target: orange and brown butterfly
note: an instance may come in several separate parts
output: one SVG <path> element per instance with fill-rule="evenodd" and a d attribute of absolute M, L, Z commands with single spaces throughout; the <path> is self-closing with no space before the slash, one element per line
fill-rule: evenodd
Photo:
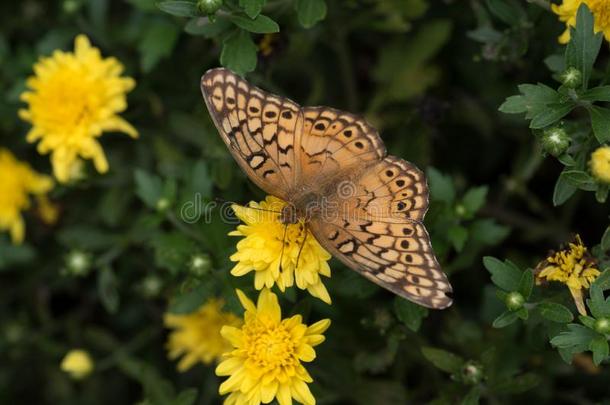
<path fill-rule="evenodd" d="M 348 266 L 372 281 L 402 297 L 424 306 L 439 309 L 450 306 L 452 289 L 433 252 L 427 231 L 422 222 L 428 206 L 428 189 L 424 174 L 412 164 L 397 157 L 389 155 L 377 131 L 363 119 L 353 114 L 328 107 L 302 107 L 289 99 L 263 91 L 227 69 L 219 68 L 207 71 L 201 79 L 201 88 L 206 105 L 223 140 L 242 169 L 254 183 L 266 192 L 288 203 L 279 215 L 282 222 L 286 224 L 303 221 L 321 245 Z"/>

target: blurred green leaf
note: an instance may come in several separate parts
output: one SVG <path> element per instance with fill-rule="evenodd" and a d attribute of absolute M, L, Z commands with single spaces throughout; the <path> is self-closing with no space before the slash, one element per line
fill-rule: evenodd
<path fill-rule="evenodd" d="M 608 342 L 606 338 L 602 335 L 598 335 L 592 339 L 589 346 L 589 350 L 593 353 L 593 361 L 596 366 L 600 365 L 602 361 L 608 358 L 609 351 Z"/>
<path fill-rule="evenodd" d="M 595 61 L 599 52 L 604 35 L 600 32 L 596 34 L 594 32 L 594 17 L 585 3 L 581 3 L 577 13 L 576 22 L 576 26 L 570 29 L 570 34 L 571 38 L 566 49 L 566 66 L 578 69 L 582 74 L 582 83 L 581 88 L 586 91 L 593 67 Z"/>
<path fill-rule="evenodd" d="M 234 14 L 229 16 L 229 18 L 234 24 L 243 29 L 250 32 L 255 33 L 261 34 L 268 33 L 274 33 L 279 32 L 280 29 L 277 23 L 270 18 L 266 16 L 261 14 L 253 19 L 239 15 Z"/>
<path fill-rule="evenodd" d="M 422 347 L 421 351 L 425 358 L 429 361 L 436 367 L 441 370 L 450 373 L 455 374 L 459 373 L 461 369 L 465 362 L 462 358 L 450 352 L 441 349 L 430 347 Z"/>
<path fill-rule="evenodd" d="M 522 24 L 525 20 L 526 16 L 524 11 L 517 2 L 512 1 L 508 0 L 487 0 L 487 4 L 490 10 L 494 15 L 507 24 L 512 26 L 516 26 Z"/>
<path fill-rule="evenodd" d="M 559 335 L 552 338 L 550 342 L 554 347 L 570 349 L 577 352 L 588 350 L 591 341 L 597 334 L 592 330 L 584 326 L 576 324 L 567 324 L 567 330 L 562 331 Z"/>
<path fill-rule="evenodd" d="M 492 326 L 495 328 L 503 328 L 513 323 L 519 318 L 516 311 L 505 311 L 500 315 L 493 321 Z"/>
<path fill-rule="evenodd" d="M 163 193 L 163 184 L 161 179 L 157 176 L 151 174 L 141 169 L 136 169 L 134 179 L 135 177 L 136 193 L 145 204 L 150 208 L 156 209 L 156 206 Z"/>
<path fill-rule="evenodd" d="M 526 269 L 522 274 L 519 283 L 519 285 L 517 290 L 527 301 L 530 297 L 533 289 L 534 283 L 534 277 L 533 273 L 531 269 Z"/>
<path fill-rule="evenodd" d="M 553 199 L 553 205 L 556 206 L 562 205 L 565 202 L 577 191 L 577 187 L 573 186 L 567 179 L 563 172 L 558 178 L 554 188 Z"/>
<path fill-rule="evenodd" d="M 537 310 L 539 311 L 541 316 L 553 322 L 560 323 L 567 323 L 573 321 L 574 317 L 572 313 L 569 309 L 562 305 L 554 302 L 543 301 L 536 306 Z"/>
<path fill-rule="evenodd" d="M 465 227 L 458 225 L 450 227 L 447 231 L 447 236 L 449 240 L 453 245 L 457 252 L 461 252 L 468 238 L 468 231 Z"/>
<path fill-rule="evenodd" d="M 0 272 L 8 270 L 13 266 L 26 263 L 32 260 L 36 254 L 35 250 L 30 245 L 13 245 L 4 238 L 0 236 Z"/>
<path fill-rule="evenodd" d="M 414 332 L 418 331 L 421 325 L 423 319 L 427 317 L 429 312 L 427 308 L 418 305 L 400 297 L 394 297 L 394 310 L 398 319 L 405 324 L 408 328 Z"/>
<path fill-rule="evenodd" d="M 225 39 L 220 59 L 221 64 L 239 74 L 242 74 L 253 71 L 256 67 L 257 61 L 257 48 L 252 39 L 249 33 L 243 30 L 238 30 Z"/>
<path fill-rule="evenodd" d="M 299 22 L 303 27 L 308 28 L 313 27 L 317 23 L 322 20 L 326 17 L 327 8 L 325 0 L 296 0 L 294 4 L 296 9 Z"/>
<path fill-rule="evenodd" d="M 432 199 L 442 201 L 448 204 L 452 204 L 455 199 L 455 189 L 452 180 L 448 175 L 443 175 L 440 171 L 430 166 L 427 171 L 431 197 Z"/>
<path fill-rule="evenodd" d="M 506 393 L 518 394 L 532 389 L 540 384 L 541 379 L 539 375 L 532 373 L 526 373 L 524 374 L 510 377 L 493 385 L 492 388 L 495 392 L 507 394 Z"/>
<path fill-rule="evenodd" d="M 207 17 L 199 17 L 193 18 L 185 25 L 184 31 L 192 35 L 201 35 L 207 38 L 214 38 L 219 36 L 233 26 L 227 17 L 216 15 L 213 22 Z"/>
<path fill-rule="evenodd" d="M 471 237 L 471 239 L 478 241 L 480 243 L 488 245 L 496 245 L 506 238 L 510 232 L 510 228 L 509 227 L 497 224 L 493 219 L 485 218 L 487 219 L 478 219 L 473 222 L 469 229 Z"/>
<path fill-rule="evenodd" d="M 491 274 L 492 282 L 499 287 L 506 291 L 518 291 L 522 275 L 521 271 L 509 261 L 502 262 L 496 258 L 489 256 L 483 257 L 483 263 L 485 267 Z"/>
<path fill-rule="evenodd" d="M 463 198 L 463 204 L 467 211 L 472 214 L 476 213 L 485 203 L 486 198 L 488 191 L 488 186 L 481 186 L 469 189 L 466 193 Z"/>
<path fill-rule="evenodd" d="M 596 186 L 596 182 L 587 172 L 579 170 L 564 170 L 561 175 L 565 178 L 566 181 L 572 185 L 581 189 L 588 190 L 595 190 Z"/>
<path fill-rule="evenodd" d="M 198 15 L 196 3 L 189 1 L 162 1 L 156 4 L 160 10 L 172 15 L 180 17 L 194 17 Z"/>
<path fill-rule="evenodd" d="M 179 314 L 188 314 L 195 311 L 208 299 L 212 298 L 214 295 L 214 286 L 211 282 L 205 281 L 195 287 L 175 296 L 171 301 L 168 309 L 170 313 Z"/>
<path fill-rule="evenodd" d="M 105 309 L 110 313 L 116 313 L 119 307 L 119 302 L 120 300 L 118 290 L 118 281 L 116 276 L 110 267 L 103 267 L 98 274 L 98 282 L 97 284 L 99 297 Z"/>
<path fill-rule="evenodd" d="M 239 0 L 239 5 L 243 8 L 245 12 L 249 17 L 253 19 L 257 17 L 266 3 L 266 0 Z"/>
<path fill-rule="evenodd" d="M 144 72 L 150 72 L 158 63 L 161 59 L 169 56 L 172 52 L 177 41 L 180 31 L 179 27 L 163 20 L 152 22 L 145 31 L 143 36 L 139 44 L 138 49 L 141 55 L 141 67 Z"/>
<path fill-rule="evenodd" d="M 579 95 L 579 99 L 587 101 L 595 101 L 610 102 L 610 86 L 600 86 L 588 90 Z"/>

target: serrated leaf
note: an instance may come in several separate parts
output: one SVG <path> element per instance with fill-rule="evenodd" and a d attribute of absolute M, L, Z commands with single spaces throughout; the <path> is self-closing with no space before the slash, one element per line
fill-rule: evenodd
<path fill-rule="evenodd" d="M 594 179 L 586 172 L 579 170 L 567 169 L 562 172 L 561 176 L 563 176 L 568 183 L 575 187 L 585 190 L 591 191 L 596 188 L 596 183 Z"/>
<path fill-rule="evenodd" d="M 573 321 L 574 317 L 571 311 L 566 307 L 560 304 L 551 302 L 540 302 L 536 307 L 542 317 L 556 323 L 567 323 Z"/>
<path fill-rule="evenodd" d="M 549 126 L 555 123 L 572 111 L 575 107 L 575 104 L 571 103 L 567 103 L 565 104 L 553 104 L 549 105 L 543 110 L 534 115 L 530 123 L 530 129 L 541 129 Z"/>
<path fill-rule="evenodd" d="M 564 348 L 572 350 L 574 352 L 581 352 L 587 350 L 591 341 L 597 334 L 592 330 L 584 326 L 576 324 L 568 324 L 567 329 L 561 332 L 556 336 L 551 339 L 550 344 L 559 348 Z"/>
<path fill-rule="evenodd" d="M 275 33 L 279 32 L 279 25 L 275 21 L 268 17 L 264 15 L 260 14 L 254 19 L 235 14 L 228 17 L 234 24 L 243 29 L 250 32 L 255 33 L 261 34 L 268 33 Z"/>
<path fill-rule="evenodd" d="M 610 86 L 600 86 L 588 90 L 579 95 L 579 100 L 592 101 L 610 102 Z"/>
<path fill-rule="evenodd" d="M 599 143 L 604 144 L 602 143 L 610 142 L 610 109 L 599 107 L 592 104 L 588 109 L 594 134 Z"/>
<path fill-rule="evenodd" d="M 491 274 L 492 283 L 506 291 L 518 291 L 520 281 L 523 273 L 508 261 L 503 262 L 491 256 L 487 256 L 483 258 L 483 263 L 485 267 Z"/>
<path fill-rule="evenodd" d="M 418 331 L 424 318 L 427 317 L 429 312 L 427 308 L 421 306 L 400 297 L 395 297 L 394 302 L 394 310 L 398 319 L 414 332 Z"/>
<path fill-rule="evenodd" d="M 256 67 L 257 61 L 257 48 L 249 33 L 243 30 L 238 30 L 227 37 L 224 42 L 220 58 L 221 64 L 226 67 L 241 75 L 245 73 L 253 71 Z"/>
<path fill-rule="evenodd" d="M 577 14 L 575 27 L 570 28 L 571 39 L 566 48 L 566 67 L 573 67 L 579 70 L 582 74 L 582 82 L 581 86 L 582 90 L 586 90 L 594 63 L 600 50 L 603 38 L 603 34 L 601 32 L 594 34 L 594 16 L 584 2 L 580 4 Z"/>
<path fill-rule="evenodd" d="M 537 84 L 522 84 L 518 86 L 518 88 L 525 98 L 526 112 L 526 118 L 531 119 L 538 114 L 547 109 L 547 105 L 556 104 L 560 102 L 560 94 L 556 91 L 548 86 L 539 83 Z"/>
<path fill-rule="evenodd" d="M 526 98 L 521 95 L 515 95 L 507 98 L 504 102 L 498 109 L 501 112 L 508 114 L 514 114 L 525 113 L 527 110 Z"/>
<path fill-rule="evenodd" d="M 589 294 L 590 298 L 587 299 L 587 304 L 590 310 L 592 315 L 596 318 L 606 318 L 610 317 L 610 296 L 606 299 L 604 296 L 603 290 L 599 284 L 593 283 L 589 290 Z"/>
<path fill-rule="evenodd" d="M 187 1 L 162 1 L 156 4 L 160 10 L 172 15 L 180 17 L 193 17 L 197 15 L 197 7 L 195 2 Z"/>
<path fill-rule="evenodd" d="M 299 22 L 303 27 L 307 28 L 311 28 L 317 23 L 322 20 L 326 17 L 327 7 L 325 0 L 295 0 L 295 8 L 297 12 L 297 17 Z"/>
<path fill-rule="evenodd" d="M 424 357 L 429 361 L 436 367 L 443 371 L 454 374 L 459 372 L 464 364 L 464 360 L 459 356 L 447 351 L 441 349 L 430 347 L 422 347 L 421 351 Z"/>
<path fill-rule="evenodd" d="M 505 311 L 500 315 L 493 321 L 492 326 L 495 328 L 502 328 L 507 326 L 513 323 L 519 318 L 516 311 Z"/>

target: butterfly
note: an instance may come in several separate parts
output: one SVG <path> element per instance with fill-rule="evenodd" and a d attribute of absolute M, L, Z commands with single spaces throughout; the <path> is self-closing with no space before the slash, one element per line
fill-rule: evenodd
<path fill-rule="evenodd" d="M 322 246 L 345 264 L 370 280 L 404 298 L 430 308 L 442 309 L 452 305 L 452 287 L 434 255 L 427 231 L 422 222 L 428 206 L 428 188 L 424 174 L 412 164 L 397 157 L 389 155 L 377 131 L 363 119 L 353 114 L 328 107 L 302 107 L 289 99 L 263 91 L 227 69 L 217 68 L 206 71 L 201 80 L 201 88 L 207 108 L 223 140 L 240 167 L 256 185 L 266 192 L 289 203 L 281 212 L 280 220 L 286 224 L 304 220 L 310 231 Z"/>

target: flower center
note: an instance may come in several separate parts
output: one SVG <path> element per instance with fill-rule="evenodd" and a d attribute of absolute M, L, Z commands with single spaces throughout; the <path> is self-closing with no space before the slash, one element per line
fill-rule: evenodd
<path fill-rule="evenodd" d="M 265 326 L 262 321 L 257 320 L 248 324 L 244 327 L 245 337 L 245 348 L 248 358 L 256 364 L 256 366 L 267 371 L 283 367 L 289 366 L 295 363 L 295 343 L 290 333 L 281 325 Z"/>

